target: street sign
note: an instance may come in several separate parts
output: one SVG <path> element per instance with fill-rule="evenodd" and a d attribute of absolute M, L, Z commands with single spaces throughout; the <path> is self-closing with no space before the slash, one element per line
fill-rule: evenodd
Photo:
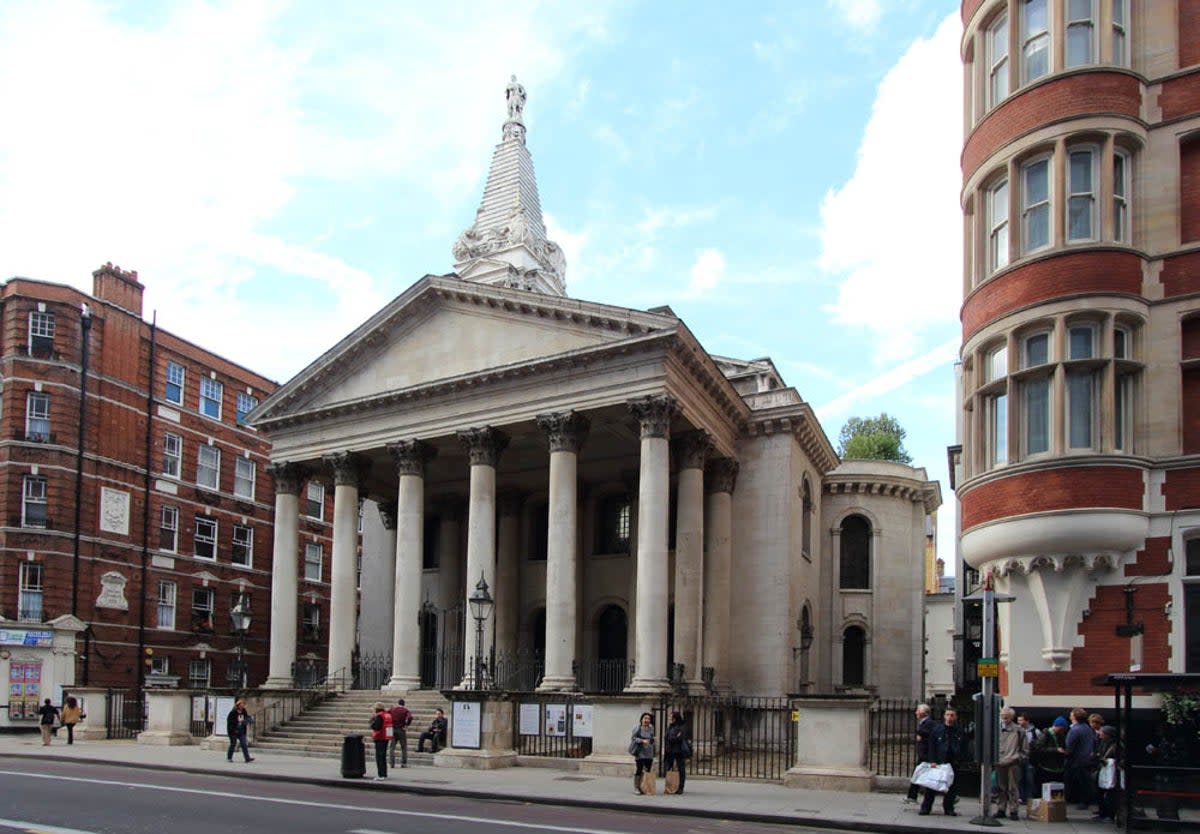
<path fill-rule="evenodd" d="M 980 678 L 997 678 L 999 675 L 999 666 L 997 658 L 980 658 L 977 662 L 977 673 Z"/>

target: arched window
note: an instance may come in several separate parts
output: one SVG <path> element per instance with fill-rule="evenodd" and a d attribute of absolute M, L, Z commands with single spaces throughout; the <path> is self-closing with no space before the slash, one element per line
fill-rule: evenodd
<path fill-rule="evenodd" d="M 840 588 L 845 589 L 868 589 L 870 585 L 870 548 L 871 530 L 870 523 L 860 515 L 850 515 L 842 522 L 840 533 Z"/>
<path fill-rule="evenodd" d="M 813 504 L 809 479 L 805 477 L 802 484 L 801 496 L 802 510 L 802 553 L 805 558 L 812 560 L 812 542 L 811 538 L 812 526 Z"/>
<path fill-rule="evenodd" d="M 846 686 L 863 686 L 865 682 L 865 632 L 860 626 L 850 626 L 845 629 L 843 636 L 842 659 L 842 683 Z"/>

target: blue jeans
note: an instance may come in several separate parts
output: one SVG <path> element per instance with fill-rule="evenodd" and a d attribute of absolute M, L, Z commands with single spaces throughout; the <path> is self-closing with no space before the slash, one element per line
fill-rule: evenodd
<path fill-rule="evenodd" d="M 247 737 L 244 731 L 234 734 L 229 737 L 229 744 L 227 752 L 227 760 L 232 761 L 235 750 L 240 745 L 245 760 L 249 761 L 251 757 L 248 750 Z"/>

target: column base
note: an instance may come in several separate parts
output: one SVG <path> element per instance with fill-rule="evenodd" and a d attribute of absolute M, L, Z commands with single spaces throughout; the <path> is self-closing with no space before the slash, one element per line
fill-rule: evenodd
<path fill-rule="evenodd" d="M 404 675 L 395 675 L 381 688 L 381 692 L 405 694 L 409 691 L 419 689 L 420 687 L 420 679 L 418 676 Z"/>
<path fill-rule="evenodd" d="M 541 683 L 537 686 L 536 691 L 541 692 L 554 692 L 558 691 L 571 692 L 578 691 L 579 687 L 578 683 L 574 675 L 544 675 Z"/>
<path fill-rule="evenodd" d="M 708 694 L 708 690 L 702 680 L 689 680 L 684 683 L 685 694 L 692 696 L 698 696 Z"/>
<path fill-rule="evenodd" d="M 138 744 L 162 746 L 178 746 L 191 745 L 193 741 L 189 732 L 164 730 L 158 731 L 152 730 L 139 733 L 136 740 Z"/>
<path fill-rule="evenodd" d="M 825 790 L 849 792 L 871 792 L 874 774 L 865 768 L 842 768 L 830 767 L 798 766 L 790 769 L 784 775 L 783 783 L 785 787 L 815 790 Z"/>
<path fill-rule="evenodd" d="M 447 748 L 434 755 L 434 767 L 450 767 L 479 770 L 489 770 L 517 766 L 517 756 L 514 750 L 467 750 L 451 748 Z"/>
<path fill-rule="evenodd" d="M 281 676 L 279 677 L 270 677 L 262 684 L 261 688 L 266 689 L 295 689 L 294 680 L 289 676 Z"/>
<path fill-rule="evenodd" d="M 665 677 L 635 677 L 623 692 L 634 694 L 641 693 L 657 693 L 670 692 L 672 687 L 670 681 Z"/>

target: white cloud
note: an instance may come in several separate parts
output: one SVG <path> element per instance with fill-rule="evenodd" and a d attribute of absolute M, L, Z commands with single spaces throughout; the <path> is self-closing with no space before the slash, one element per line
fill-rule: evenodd
<path fill-rule="evenodd" d="M 601 124 L 592 133 L 597 140 L 613 149 L 618 161 L 623 163 L 628 161 L 632 155 L 628 144 L 622 136 L 610 124 Z"/>
<path fill-rule="evenodd" d="M 823 423 L 830 419 L 849 414 L 852 408 L 862 403 L 879 397 L 898 389 L 939 368 L 950 374 L 950 366 L 957 356 L 958 342 L 957 338 L 941 344 L 919 356 L 893 367 L 817 408 L 817 414 Z"/>
<path fill-rule="evenodd" d="M 882 9 L 880 0 L 827 0 L 827 5 L 838 13 L 846 23 L 856 28 L 865 29 L 874 26 L 882 16 Z"/>
<path fill-rule="evenodd" d="M 702 295 L 714 289 L 724 278 L 726 266 L 726 261 L 718 249 L 710 249 L 701 250 L 689 271 L 689 282 L 688 291 L 689 295 Z"/>
<path fill-rule="evenodd" d="M 553 215 L 543 212 L 545 226 L 548 239 L 561 247 L 566 260 L 567 268 L 566 279 L 569 287 L 574 283 L 583 283 L 586 279 L 586 271 L 579 268 L 583 261 L 582 253 L 589 240 L 589 234 L 586 229 L 577 233 L 573 233 L 561 226 Z"/>
<path fill-rule="evenodd" d="M 875 357 L 878 362 L 900 361 L 914 355 L 923 332 L 956 319 L 961 293 L 961 233 L 959 152 L 961 144 L 961 68 L 959 54 L 961 23 L 955 13 L 944 20 L 931 39 L 918 39 L 882 80 L 858 152 L 856 170 L 849 181 L 827 193 L 821 207 L 821 245 L 819 267 L 840 280 L 837 300 L 828 308 L 837 324 L 866 328 L 874 336 Z"/>

